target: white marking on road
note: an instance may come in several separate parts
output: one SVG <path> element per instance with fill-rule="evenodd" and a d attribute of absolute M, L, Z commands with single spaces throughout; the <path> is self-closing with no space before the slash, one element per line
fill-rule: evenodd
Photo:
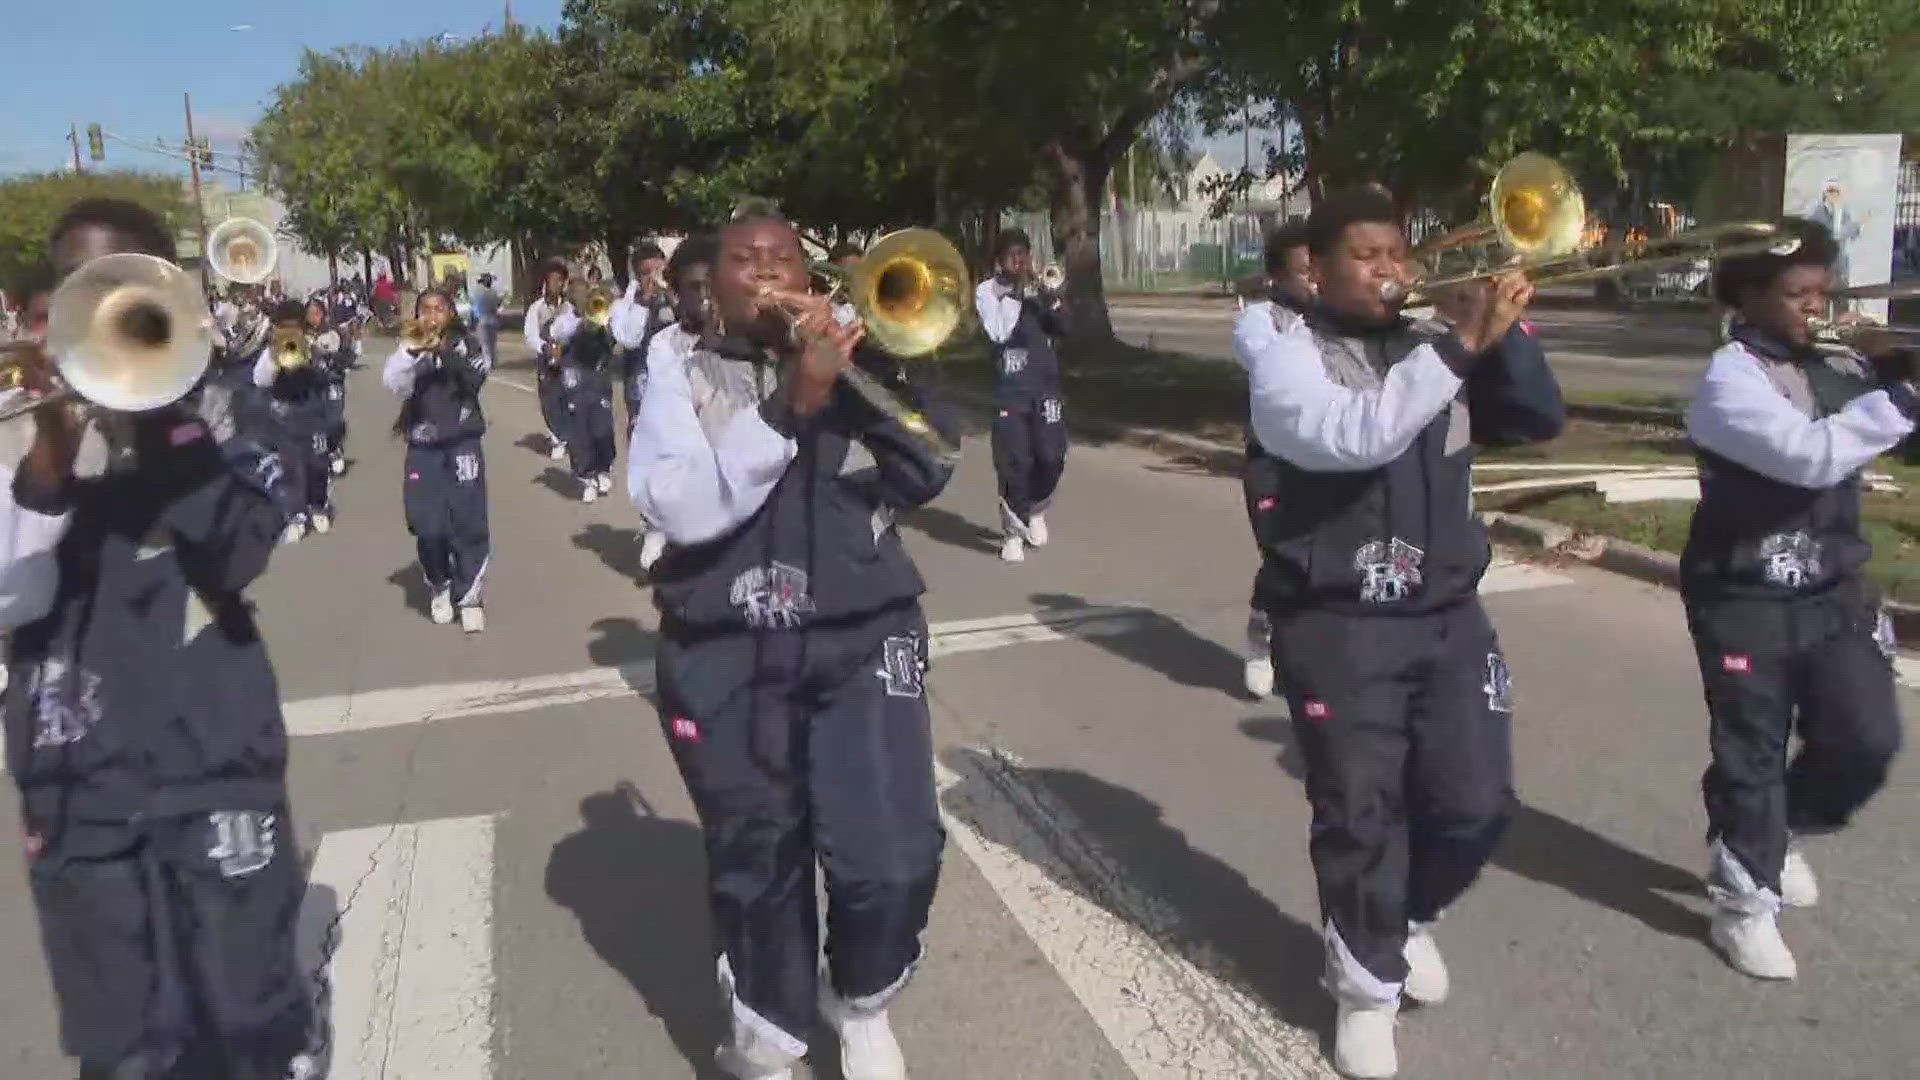
<path fill-rule="evenodd" d="M 312 884 L 301 918 L 302 964 L 314 971 L 322 964 L 328 926 L 337 920 L 336 949 L 331 958 L 332 1080 L 489 1080 L 495 1073 L 492 1057 L 494 819 L 489 815 L 334 832 L 323 837 L 310 875 Z"/>
<path fill-rule="evenodd" d="M 1480 595 L 1488 595 L 1556 586 L 1571 583 L 1571 578 L 1529 563 L 1495 561 L 1483 577 L 1478 590 Z"/>
<path fill-rule="evenodd" d="M 529 394 L 537 394 L 536 389 L 517 380 L 494 374 L 488 379 L 488 383 L 497 383 L 520 391 Z"/>
<path fill-rule="evenodd" d="M 1920 658 L 1903 654 L 1894 656 L 1893 662 L 1897 683 L 1910 689 L 1920 689 Z"/>
<path fill-rule="evenodd" d="M 1162 901 L 1134 887 L 1123 869 L 1087 840 L 1075 817 L 1001 754 L 968 749 L 952 759 L 965 776 L 936 761 L 943 820 L 950 838 L 976 865 L 1028 936 L 1033 940 L 1136 1076 L 1143 1080 L 1263 1077 L 1299 1080 L 1332 1076 L 1321 1056 L 1317 1036 L 1282 1022 L 1257 1000 L 1190 961 L 1179 945 L 1186 938 L 1177 915 Z"/>

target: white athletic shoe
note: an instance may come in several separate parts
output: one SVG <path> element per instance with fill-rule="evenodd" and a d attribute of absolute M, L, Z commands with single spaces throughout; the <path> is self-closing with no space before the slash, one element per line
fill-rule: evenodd
<path fill-rule="evenodd" d="M 343 475 L 346 470 L 346 462 L 344 457 L 335 455 L 331 460 L 329 467 L 331 474 L 336 477 Z"/>
<path fill-rule="evenodd" d="M 792 1080 L 792 1072 L 789 1067 L 767 1068 L 751 1062 L 732 1046 L 722 1046 L 716 1052 L 715 1058 L 718 1066 L 727 1076 L 742 1080 Z"/>
<path fill-rule="evenodd" d="M 306 534 L 306 523 L 300 518 L 296 517 L 288 522 L 281 536 L 281 543 L 290 545 L 300 542 Z"/>
<path fill-rule="evenodd" d="M 904 1058 L 884 1009 L 866 1014 L 852 1014 L 830 993 L 823 997 L 823 1011 L 835 1030 L 841 1042 L 841 1071 L 846 1080 L 908 1080 Z"/>
<path fill-rule="evenodd" d="M 1446 999 L 1450 990 L 1450 974 L 1429 927 L 1411 926 L 1402 953 L 1410 968 L 1402 989 L 1406 997 L 1422 1005 L 1438 1004 Z"/>
<path fill-rule="evenodd" d="M 1398 1004 L 1375 1006 L 1353 1006 L 1341 1001 L 1338 1007 L 1335 1036 L 1334 1066 L 1342 1075 L 1360 1080 L 1386 1080 L 1397 1075 L 1398 1065 L 1394 1031 Z"/>
<path fill-rule="evenodd" d="M 332 522 L 330 514 L 324 511 L 313 512 L 310 518 L 310 524 L 313 531 L 320 534 L 330 533 Z"/>
<path fill-rule="evenodd" d="M 1797 963 L 1778 931 L 1775 913 L 1769 912 L 1750 914 L 1724 909 L 1714 913 L 1710 933 L 1711 942 L 1720 949 L 1734 968 L 1754 978 L 1770 980 L 1791 980 L 1797 976 Z"/>
<path fill-rule="evenodd" d="M 1811 867 L 1798 845 L 1790 843 L 1783 863 L 1781 875 L 1781 902 L 1789 907 L 1806 908 L 1817 906 L 1819 898 L 1819 887 Z"/>
<path fill-rule="evenodd" d="M 1050 534 L 1045 517 L 1042 513 L 1036 511 L 1031 514 L 1027 526 L 1027 540 L 1033 547 L 1043 547 L 1049 542 Z"/>
<path fill-rule="evenodd" d="M 1265 699 L 1273 693 L 1275 685 L 1275 672 L 1271 659 L 1264 657 L 1252 657 L 1245 661 L 1243 675 L 1245 689 L 1250 696 L 1257 699 Z"/>
<path fill-rule="evenodd" d="M 581 499 L 583 503 L 590 504 L 597 500 L 599 493 L 599 487 L 592 477 L 584 478 Z"/>
<path fill-rule="evenodd" d="M 644 571 L 649 571 L 662 555 L 667 547 L 667 539 L 664 533 L 657 530 L 647 530 L 642 539 L 639 558 L 640 568 Z"/>
<path fill-rule="evenodd" d="M 485 630 L 485 621 L 483 608 L 478 605 L 473 605 L 460 608 L 460 619 L 464 633 L 478 633 Z"/>
<path fill-rule="evenodd" d="M 551 441 L 549 453 L 549 458 L 556 461 L 564 459 L 567 455 L 567 448 L 565 443 L 556 439 Z"/>
<path fill-rule="evenodd" d="M 609 494 L 613 489 L 613 480 L 610 473 L 603 473 L 598 476 L 595 481 L 598 491 L 602 494 Z"/>
<path fill-rule="evenodd" d="M 1020 563 L 1025 561 L 1025 544 L 1019 536 L 1009 535 L 1004 538 L 1000 553 L 1002 561 L 1010 563 Z"/>
<path fill-rule="evenodd" d="M 454 608 L 449 591 L 443 589 L 435 592 L 430 600 L 429 613 L 432 622 L 439 625 L 450 624 L 454 618 Z"/>

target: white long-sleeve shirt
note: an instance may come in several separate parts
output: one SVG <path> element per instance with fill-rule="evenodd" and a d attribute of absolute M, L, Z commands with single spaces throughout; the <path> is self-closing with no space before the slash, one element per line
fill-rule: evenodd
<path fill-rule="evenodd" d="M 638 348 L 646 339 L 646 333 L 654 312 L 662 306 L 657 297 L 651 305 L 639 299 L 637 283 L 629 286 L 627 295 L 615 301 L 611 308 L 609 328 L 617 344 L 624 349 Z"/>
<path fill-rule="evenodd" d="M 993 344 L 1001 344 L 1007 341 L 1018 323 L 1022 305 L 1019 297 L 1008 287 L 1003 285 L 997 278 L 989 277 L 976 287 L 976 310 L 986 333 Z"/>
<path fill-rule="evenodd" d="M 697 414 L 685 356 L 662 342 L 664 331 L 648 351 L 648 385 L 629 445 L 628 490 L 642 516 L 676 545 L 696 544 L 723 536 L 753 515 L 764 504 L 797 452 L 797 442 L 772 429 L 755 409 L 742 409 L 710 440 Z"/>
<path fill-rule="evenodd" d="M 1700 447 L 1775 480 L 1812 490 L 1833 486 L 1900 443 L 1916 427 L 1883 388 L 1861 395 L 1830 416 L 1814 420 L 1799 408 L 1770 380 L 1762 360 L 1738 342 L 1730 342 L 1715 352 L 1685 415 L 1689 437 Z"/>
<path fill-rule="evenodd" d="M 381 379 L 383 385 L 402 399 L 411 396 L 416 377 L 416 367 L 419 357 L 403 347 L 396 347 L 383 363 Z"/>
<path fill-rule="evenodd" d="M 1252 320 L 1243 316 L 1235 324 L 1235 349 L 1249 369 L 1252 423 L 1259 444 L 1270 453 L 1309 471 L 1362 471 L 1384 466 L 1402 454 L 1438 414 L 1450 407 L 1463 384 L 1431 344 L 1420 344 L 1404 359 L 1389 368 L 1377 388 L 1357 389 L 1340 385 L 1330 378 L 1314 337 L 1302 321 L 1295 321 L 1283 332 L 1270 317 Z"/>
<path fill-rule="evenodd" d="M 1298 313 L 1271 300 L 1261 300 L 1247 304 L 1237 312 L 1233 321 L 1233 336 L 1236 357 L 1244 369 L 1251 371 L 1253 350 L 1255 345 L 1278 333 L 1288 332 L 1303 321 Z"/>
<path fill-rule="evenodd" d="M 49 516 L 20 507 L 13 499 L 13 482 L 20 462 L 32 444 L 35 427 L 30 417 L 0 425 L 0 635 L 43 617 L 51 611 L 58 583 L 57 548 L 70 523 L 70 515 Z M 0 395 L 0 408 L 25 392 L 16 390 Z"/>
<path fill-rule="evenodd" d="M 543 295 L 532 302 L 528 307 L 523 325 L 523 336 L 529 347 L 538 351 L 543 343 L 550 342 L 556 345 L 564 345 L 578 328 L 580 320 L 571 303 L 563 298 L 554 306 Z M 557 308 L 557 313 L 543 338 L 542 325 Z"/>

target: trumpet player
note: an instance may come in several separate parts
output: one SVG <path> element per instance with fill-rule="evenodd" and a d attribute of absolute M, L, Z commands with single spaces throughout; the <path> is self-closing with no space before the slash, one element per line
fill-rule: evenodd
<path fill-rule="evenodd" d="M 429 592 L 429 616 L 435 624 L 451 624 L 456 614 L 468 634 L 485 630 L 482 589 L 491 551 L 482 436 L 486 427 L 479 392 L 490 370 L 481 346 L 459 322 L 449 295 L 430 289 L 416 298 L 414 322 L 383 366 L 382 383 L 403 400 L 392 430 L 407 441 L 403 506 Z"/>
<path fill-rule="evenodd" d="M 560 365 L 567 338 L 578 325 L 578 318 L 566 296 L 569 273 L 564 263 L 554 259 L 542 269 L 540 294 L 527 308 L 523 325 L 524 340 L 534 351 L 537 398 L 550 441 L 549 458 L 555 462 L 567 457 L 566 435 L 569 425 L 560 373 Z"/>
<path fill-rule="evenodd" d="M 579 306 L 589 317 L 579 317 L 570 310 L 558 317 L 549 333 L 567 340 L 561 351 L 559 378 L 567 421 L 566 441 L 573 475 L 580 484 L 582 501 L 589 504 L 613 489 L 611 471 L 617 451 L 613 426 L 612 379 L 617 362 L 615 338 L 610 328 L 612 302 L 605 289 L 594 287 Z"/>
<path fill-rule="evenodd" d="M 354 364 L 354 342 L 351 336 L 352 321 L 329 324 L 329 304 L 325 296 L 316 296 L 307 303 L 304 329 L 315 367 L 324 377 L 325 401 L 323 443 L 324 464 L 329 475 L 337 477 L 345 473 L 344 441 L 347 431 L 346 408 L 346 378 Z"/>
<path fill-rule="evenodd" d="M 1009 229 L 1000 233 L 994 249 L 995 274 L 976 288 L 976 310 L 994 350 L 997 413 L 992 430 L 993 455 L 1000 496 L 1000 515 L 1003 535 L 1001 558 L 1008 562 L 1023 562 L 1026 548 L 1045 546 L 1050 536 L 1044 515 L 1064 470 L 1068 439 L 1064 424 L 1059 361 L 1052 339 L 1067 332 L 1064 300 L 1040 284 L 1034 272 L 1030 240 L 1023 230 Z"/>
<path fill-rule="evenodd" d="M 253 374 L 254 385 L 265 392 L 266 407 L 271 418 L 269 436 L 282 464 L 289 488 L 301 498 L 301 508 L 284 527 L 283 542 L 296 543 L 309 531 L 325 534 L 332 524 L 329 496 L 331 474 L 327 444 L 329 378 L 307 332 L 308 308 L 296 301 L 284 301 L 274 309 L 269 343 L 256 359 Z"/>
<path fill-rule="evenodd" d="M 1313 816 L 1310 846 L 1324 921 L 1328 986 L 1336 998 L 1335 1066 L 1348 1076 L 1374 1078 L 1396 1074 L 1395 1019 L 1402 996 L 1432 1004 L 1448 996 L 1450 983 L 1431 925 L 1475 880 L 1505 830 L 1512 798 L 1509 730 L 1513 706 L 1507 664 L 1476 591 L 1491 556 L 1486 534 L 1468 509 L 1471 445 L 1550 439 L 1564 422 L 1560 393 L 1538 344 L 1515 324 L 1532 291 L 1525 278 L 1511 273 L 1491 283 L 1451 328 L 1414 325 L 1389 298 L 1406 278 L 1407 246 L 1391 198 L 1370 187 L 1327 197 L 1308 218 L 1307 236 L 1316 300 L 1305 320 L 1242 339 L 1250 365 L 1253 428 L 1261 446 L 1278 461 L 1273 517 L 1262 529 L 1263 562 L 1255 590 L 1272 623 L 1273 650 L 1304 762 Z"/>
<path fill-rule="evenodd" d="M 841 1041 L 842 1074 L 849 1080 L 904 1080 L 907 1070 L 885 1010 L 917 966 L 943 844 L 933 784 L 922 580 L 890 522 L 893 510 L 922 505 L 944 488 L 952 467 L 912 433 L 842 382 L 849 363 L 924 404 L 887 357 L 858 349 L 864 327 L 833 320 L 824 297 L 807 295 L 807 266 L 795 227 L 762 211 L 742 216 L 721 229 L 712 280 L 715 331 L 680 363 L 655 363 L 631 449 L 629 488 L 642 513 L 673 541 L 653 573 L 664 641 L 658 657 L 661 725 L 706 832 L 718 975 L 731 1026 L 718 1055 L 721 1069 L 743 1080 L 787 1080 L 822 1012 Z M 815 863 L 826 875 L 828 945 L 822 974 Z M 863 446 L 875 467 L 849 470 L 849 453 Z"/>
<path fill-rule="evenodd" d="M 1711 761 L 1702 782 L 1709 827 L 1708 890 L 1715 904 L 1710 939 L 1738 971 L 1760 979 L 1793 979 L 1798 967 L 1777 926 L 1780 907 L 1813 905 L 1820 892 L 1800 841 L 1839 830 L 1881 788 L 1902 738 L 1890 661 L 1896 646 L 1876 589 L 1863 576 L 1871 548 L 1860 527 L 1861 469 L 1910 435 L 1920 414 L 1911 354 L 1870 356 L 1816 346 L 1808 321 L 1825 316 L 1837 248 L 1823 226 L 1790 218 L 1798 250 L 1727 257 L 1719 262 L 1714 281 L 1715 298 L 1734 312 L 1730 341 L 1715 352 L 1686 416 L 1699 461 L 1701 495 L 1681 561 L 1683 595 L 1705 689 Z M 1786 752 L 1795 733 L 1801 748 L 1790 761 Z"/>
<path fill-rule="evenodd" d="M 215 395 L 113 417 L 130 452 L 103 469 L 87 447 L 96 437 L 69 409 L 48 405 L 30 413 L 33 443 L 0 504 L 0 534 L 13 536 L 22 517 L 39 530 L 35 542 L 4 552 L 0 613 L 15 630 L 5 720 L 8 772 L 19 788 L 32 893 L 58 1007 L 62 1046 L 87 1080 L 160 1080 L 164 1077 L 255 1080 L 315 1074 L 308 1055 L 311 988 L 297 961 L 296 927 L 306 884 L 284 781 L 288 745 L 273 670 L 244 591 L 265 570 L 283 521 L 277 461 L 243 437 L 222 438 Z M 51 255 L 62 278 L 97 256 L 123 251 L 171 257 L 174 240 L 153 214 L 130 202 L 89 198 L 69 209 L 52 232 Z M 45 390 L 37 365 L 28 379 Z"/>
<path fill-rule="evenodd" d="M 665 276 L 673 297 L 673 308 L 678 314 L 678 320 L 654 333 L 648 343 L 646 366 L 649 371 L 669 365 L 682 377 L 686 359 L 697 345 L 705 339 L 712 325 L 710 281 L 717 250 L 715 234 L 703 233 L 687 237 L 676 248 L 666 267 Z M 662 530 L 643 518 L 640 563 L 642 571 L 650 571 L 667 548 L 667 536 Z"/>
<path fill-rule="evenodd" d="M 629 429 L 637 418 L 639 405 L 645 386 L 649 343 L 657 333 L 674 322 L 672 293 L 664 274 L 669 261 L 656 243 L 644 242 L 634 249 L 631 263 L 632 277 L 623 295 L 614 304 L 610 326 L 620 351 L 616 366 Z"/>

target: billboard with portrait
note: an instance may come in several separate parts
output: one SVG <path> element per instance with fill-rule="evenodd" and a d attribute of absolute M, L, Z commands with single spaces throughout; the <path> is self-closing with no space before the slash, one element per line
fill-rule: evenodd
<path fill-rule="evenodd" d="M 1806 217 L 1830 228 L 1841 251 L 1835 270 L 1836 288 L 1884 283 L 1890 280 L 1893 258 L 1895 216 L 1902 136 L 1873 134 L 1800 134 L 1787 137 L 1782 209 L 1785 214 Z M 1888 309 L 1886 300 L 1859 300 L 1845 306 L 1884 321 Z"/>

